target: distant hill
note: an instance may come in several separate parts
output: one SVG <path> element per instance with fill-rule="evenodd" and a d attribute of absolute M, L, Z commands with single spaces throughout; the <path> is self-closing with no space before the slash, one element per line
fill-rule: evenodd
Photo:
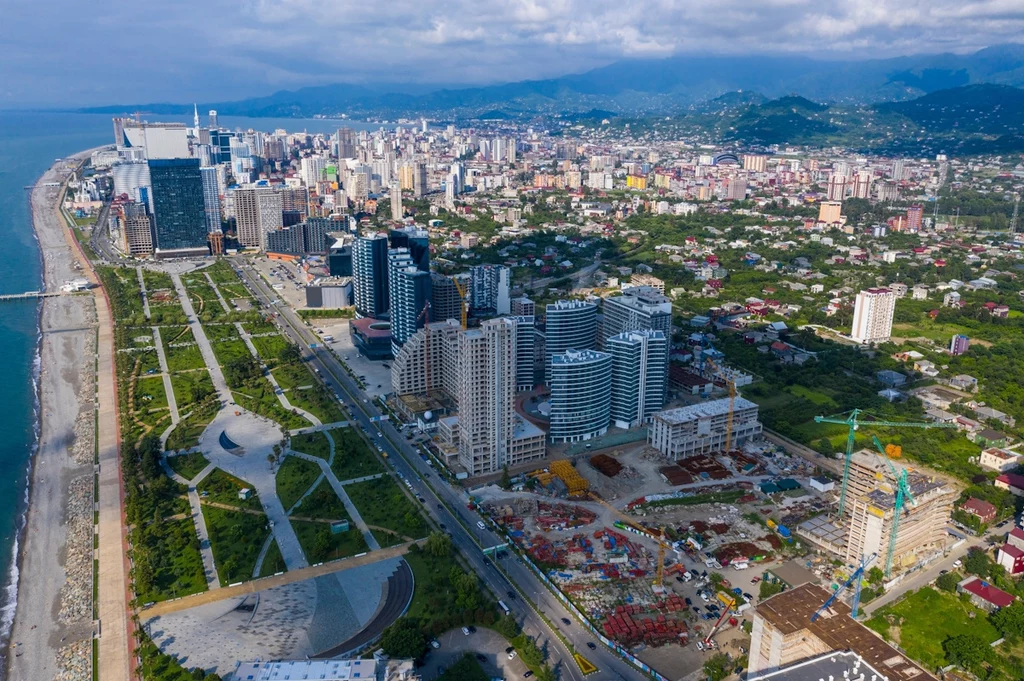
<path fill-rule="evenodd" d="M 863 104 L 910 100 L 929 93 L 985 83 L 1018 87 L 1024 85 L 1024 45 L 1014 44 L 989 47 L 969 55 L 939 54 L 859 61 L 830 61 L 810 59 L 802 55 L 753 55 L 743 56 L 683 55 L 660 59 L 624 60 L 583 73 L 554 78 L 477 87 L 454 88 L 437 85 L 387 84 L 373 85 L 335 84 L 274 93 L 268 96 L 232 102 L 206 102 L 200 107 L 217 109 L 223 115 L 294 117 L 317 115 L 386 118 L 420 115 L 446 119 L 470 119 L 495 110 L 513 117 L 607 111 L 621 116 L 682 112 L 696 106 L 731 109 L 766 103 L 759 97 L 780 99 L 796 93 L 810 100 L 832 104 Z M 156 113 L 190 113 L 192 104 L 134 104 L 84 109 L 94 113 L 117 113 L 140 109 Z"/>
<path fill-rule="evenodd" d="M 938 91 L 911 101 L 880 104 L 875 107 L 879 111 L 899 114 L 905 116 L 927 130 L 935 132 L 966 132 L 1001 135 L 1024 132 L 1024 90 L 1003 85 L 979 84 Z"/>

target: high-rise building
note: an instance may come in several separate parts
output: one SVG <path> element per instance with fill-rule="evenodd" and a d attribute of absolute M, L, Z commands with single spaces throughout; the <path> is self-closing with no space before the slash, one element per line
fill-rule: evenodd
<path fill-rule="evenodd" d="M 890 288 L 874 288 L 860 291 L 856 299 L 851 337 L 855 341 L 862 343 L 884 343 L 890 340 L 896 299 L 896 295 Z"/>
<path fill-rule="evenodd" d="M 648 442 L 672 460 L 724 450 L 727 438 L 731 448 L 740 448 L 747 440 L 759 436 L 763 429 L 758 419 L 758 404 L 737 396 L 732 403 L 728 397 L 658 412 L 654 414 L 648 430 Z M 731 437 L 727 437 L 730 421 L 732 425 Z"/>
<path fill-rule="evenodd" d="M 151 217 L 148 212 L 146 204 L 135 201 L 122 201 L 118 200 L 111 203 L 110 210 L 110 223 L 111 241 L 120 251 L 126 255 L 137 257 L 144 257 L 152 254 L 154 249 L 154 238 Z"/>
<path fill-rule="evenodd" d="M 353 130 L 349 128 L 340 128 L 337 132 L 337 139 L 338 141 L 337 150 L 338 159 L 357 158 L 357 148 L 355 134 Z"/>
<path fill-rule="evenodd" d="M 766 172 L 767 166 L 767 157 L 747 154 L 743 156 L 742 160 L 743 164 L 743 169 L 748 171 L 760 173 Z"/>
<path fill-rule="evenodd" d="M 638 286 L 625 289 L 621 295 L 606 298 L 602 301 L 603 317 L 599 340 L 602 346 L 606 339 L 626 331 L 641 330 L 660 330 L 666 338 L 671 337 L 672 309 L 671 300 L 651 287 Z"/>
<path fill-rule="evenodd" d="M 269 232 L 266 235 L 265 251 L 269 253 L 296 255 L 300 256 L 304 254 L 303 235 L 305 225 L 302 223 Z"/>
<path fill-rule="evenodd" d="M 426 322 L 427 316 L 425 312 L 431 300 L 431 280 L 430 273 L 419 269 L 414 265 L 408 249 L 401 248 L 388 251 L 388 282 L 389 290 L 391 331 L 393 354 L 397 354 L 399 350 L 409 337 Z"/>
<path fill-rule="evenodd" d="M 303 234 L 303 245 L 305 253 L 326 253 L 331 242 L 329 232 L 343 229 L 343 222 L 321 217 L 309 217 L 305 222 L 305 228 Z"/>
<path fill-rule="evenodd" d="M 414 197 L 419 198 L 423 197 L 429 189 L 428 184 L 426 163 L 418 162 L 413 167 L 413 193 Z"/>
<path fill-rule="evenodd" d="M 208 115 L 208 123 L 210 128 L 214 128 L 218 127 L 218 114 L 216 110 L 209 110 Z"/>
<path fill-rule="evenodd" d="M 905 178 L 905 163 L 903 159 L 896 159 L 893 164 L 892 174 L 891 176 L 894 181 L 899 182 Z"/>
<path fill-rule="evenodd" d="M 352 249 L 353 291 L 354 306 L 359 317 L 383 318 L 389 309 L 388 266 L 388 243 L 387 236 L 383 234 L 376 234 L 369 236 L 359 236 L 354 240 Z"/>
<path fill-rule="evenodd" d="M 952 338 L 950 346 L 950 354 L 954 356 L 962 355 L 968 351 L 970 345 L 970 341 L 968 336 L 961 334 L 955 334 Z"/>
<path fill-rule="evenodd" d="M 300 169 L 304 184 L 308 187 L 315 188 L 322 177 L 328 164 L 328 159 L 320 155 L 305 157 L 301 158 Z"/>
<path fill-rule="evenodd" d="M 470 297 L 471 307 L 475 314 L 488 315 L 507 315 L 511 312 L 510 295 L 511 270 L 507 267 L 502 265 L 485 264 L 471 267 L 470 272 Z"/>
<path fill-rule="evenodd" d="M 154 229 L 154 245 L 157 255 L 207 249 L 207 232 L 204 205 L 203 183 L 198 159 L 153 159 L 149 161 L 149 171 L 152 190 Z"/>
<path fill-rule="evenodd" d="M 577 300 L 560 300 L 546 306 L 545 311 L 545 381 L 550 382 L 552 356 L 564 354 L 567 350 L 586 350 L 595 348 L 597 343 L 597 308 L 595 304 Z"/>
<path fill-rule="evenodd" d="M 842 201 L 837 200 L 833 201 L 822 201 L 819 207 L 819 211 L 818 222 L 829 224 L 839 224 L 841 221 L 842 207 Z"/>
<path fill-rule="evenodd" d="M 919 204 L 915 204 L 908 207 L 906 211 L 907 225 L 906 230 L 912 233 L 915 233 L 921 230 L 923 223 L 923 207 Z"/>
<path fill-rule="evenodd" d="M 746 199 L 748 180 L 746 173 L 738 173 L 736 176 L 729 179 L 725 199 L 732 201 L 742 201 Z"/>
<path fill-rule="evenodd" d="M 139 122 L 129 119 L 122 119 L 120 126 L 121 139 L 115 141 L 119 150 L 129 150 L 133 149 L 142 151 L 144 158 L 148 160 L 187 159 L 191 156 L 188 139 L 188 130 L 183 123 L 155 123 Z"/>
<path fill-rule="evenodd" d="M 283 228 L 283 211 L 281 207 L 281 195 L 271 186 L 252 186 L 234 189 L 234 205 L 237 237 L 240 245 L 251 248 L 266 249 L 266 233 Z"/>
<path fill-rule="evenodd" d="M 862 170 L 857 173 L 854 179 L 853 190 L 853 197 L 861 199 L 866 199 L 870 198 L 871 188 L 873 177 L 871 171 Z"/>
<path fill-rule="evenodd" d="M 429 261 L 430 253 L 429 234 L 424 230 L 412 227 L 405 229 L 390 230 L 388 237 L 390 249 L 407 249 L 413 265 L 425 272 L 430 272 Z"/>
<path fill-rule="evenodd" d="M 585 349 L 568 351 L 551 357 L 550 382 L 550 424 L 549 437 L 553 443 L 566 443 L 584 441 L 604 434 L 609 426 L 612 370 L 612 357 L 608 353 Z"/>
<path fill-rule="evenodd" d="M 114 198 L 126 195 L 133 201 L 146 203 L 152 212 L 151 191 L 151 186 L 148 163 L 144 161 L 116 163 L 111 167 L 114 186 Z"/>
<path fill-rule="evenodd" d="M 827 197 L 829 201 L 837 201 L 841 202 L 845 199 L 848 180 L 845 174 L 834 173 L 829 177 L 827 191 Z"/>
<path fill-rule="evenodd" d="M 535 319 L 531 314 L 521 316 L 510 316 L 505 318 L 515 324 L 516 332 L 516 391 L 532 391 L 536 384 L 535 365 L 535 354 L 536 336 Z"/>
<path fill-rule="evenodd" d="M 431 274 L 432 284 L 430 317 L 432 321 L 442 321 L 451 319 L 460 320 L 461 316 L 461 299 L 454 280 L 450 277 L 435 272 Z"/>
<path fill-rule="evenodd" d="M 525 296 L 523 296 L 512 299 L 510 307 L 511 307 L 511 314 L 515 316 L 534 316 L 536 307 L 534 302 Z"/>
<path fill-rule="evenodd" d="M 221 231 L 221 218 L 219 192 L 219 185 L 216 167 L 201 167 L 200 170 L 202 180 L 204 200 L 204 209 L 206 213 L 206 224 L 208 233 Z"/>
<path fill-rule="evenodd" d="M 640 331 L 627 331 L 610 337 L 605 341 L 604 350 L 612 356 L 611 407 L 610 417 L 615 427 L 630 428 L 649 421 L 655 412 L 661 411 L 664 406 L 667 387 L 669 346 L 668 339 L 661 330 L 644 330 Z"/>
<path fill-rule="evenodd" d="M 396 181 L 391 183 L 389 191 L 389 196 L 391 204 L 391 219 L 396 222 L 402 221 L 404 217 L 401 188 L 399 182 Z"/>

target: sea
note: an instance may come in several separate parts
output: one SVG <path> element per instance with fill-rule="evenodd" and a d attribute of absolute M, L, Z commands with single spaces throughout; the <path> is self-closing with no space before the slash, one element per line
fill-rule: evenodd
<path fill-rule="evenodd" d="M 6 359 L 0 363 L 0 576 L 3 586 L 0 595 L 0 646 L 8 642 L 17 602 L 18 569 L 16 559 L 27 507 L 29 475 L 38 437 L 39 303 L 34 299 L 0 302 L 0 347 Z M 31 220 L 29 189 L 55 160 L 82 150 L 113 143 L 113 127 L 110 115 L 45 112 L 0 111 L 0 232 L 3 245 L 0 255 L 0 295 L 41 289 L 41 259 Z M 342 126 L 364 131 L 378 129 L 381 125 L 330 119 L 295 119 L 220 117 L 220 127 L 246 130 L 330 133 Z M 192 116 L 147 116 L 148 120 L 192 123 Z M 208 124 L 202 114 L 201 125 Z"/>

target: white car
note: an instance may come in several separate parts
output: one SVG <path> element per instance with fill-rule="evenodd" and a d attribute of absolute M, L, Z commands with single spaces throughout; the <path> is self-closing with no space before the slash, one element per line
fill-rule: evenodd
<path fill-rule="evenodd" d="M 513 650 L 514 651 L 509 652 L 507 656 L 509 660 L 512 660 L 517 656 L 517 652 Z"/>
<path fill-rule="evenodd" d="M 469 631 L 468 627 L 463 626 L 462 629 L 463 634 L 467 636 L 470 634 L 470 629 Z"/>
<path fill-rule="evenodd" d="M 431 647 L 435 649 L 439 649 L 440 647 L 440 643 L 436 640 L 432 640 L 430 643 Z"/>
<path fill-rule="evenodd" d="M 961 568 L 962 566 L 962 561 L 958 559 L 959 560 L 954 561 L 953 566 L 955 568 Z"/>
<path fill-rule="evenodd" d="M 703 601 L 708 603 L 709 599 L 705 593 L 700 591 L 699 596 L 702 600 Z"/>
<path fill-rule="evenodd" d="M 696 641 L 696 646 L 699 651 L 703 651 L 705 649 L 704 645 L 702 641 Z"/>

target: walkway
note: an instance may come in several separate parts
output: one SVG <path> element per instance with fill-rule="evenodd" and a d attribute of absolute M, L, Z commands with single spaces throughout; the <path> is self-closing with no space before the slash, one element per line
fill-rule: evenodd
<path fill-rule="evenodd" d="M 176 398 L 171 381 L 169 368 L 163 346 L 159 327 L 152 327 L 153 336 L 164 386 L 166 394 L 171 417 L 172 424 L 176 425 L 180 418 L 176 402 Z"/>
<path fill-rule="evenodd" d="M 145 317 L 147 320 L 151 318 L 149 303 L 148 294 L 145 284 L 143 270 L 141 266 L 136 267 L 137 276 L 143 303 L 143 309 Z"/>
<path fill-rule="evenodd" d="M 281 575 L 272 576 L 185 597 L 175 600 L 161 602 L 143 610 L 140 615 L 146 619 L 184 610 L 197 606 L 296 582 L 361 566 L 375 563 L 407 554 L 410 544 L 407 543 L 347 558 L 289 571 Z"/>
<path fill-rule="evenodd" d="M 191 481 L 187 482 L 188 488 L 188 498 L 194 523 L 199 541 L 199 545 L 208 589 L 212 590 L 222 588 L 212 552 L 209 536 L 201 506 L 197 486 L 205 478 L 217 467 L 211 462 Z M 164 458 L 165 470 L 169 468 Z M 182 476 L 175 475 L 179 481 Z"/>
<path fill-rule="evenodd" d="M 289 455 L 316 463 L 321 469 L 322 477 L 326 477 L 330 485 L 344 505 L 354 524 L 358 527 L 370 549 L 374 551 L 380 550 L 380 546 L 355 506 L 345 491 L 343 485 L 337 478 L 330 466 L 329 462 L 321 458 L 290 450 Z M 330 444 L 332 461 L 334 453 L 334 446 L 333 439 L 327 434 Z"/>
<path fill-rule="evenodd" d="M 203 328 L 199 321 L 180 276 L 177 272 L 171 272 L 170 274 L 183 309 L 188 320 L 188 324 L 210 374 L 213 384 L 219 395 L 221 402 L 226 405 L 235 405 L 233 396 L 227 384 L 222 371 Z"/>
<path fill-rule="evenodd" d="M 287 410 L 296 412 L 312 423 L 314 427 L 323 425 L 319 419 L 310 413 L 298 407 L 291 404 L 284 394 L 273 374 L 268 369 L 263 373 L 273 387 L 280 404 Z M 253 357 L 259 362 L 263 361 L 241 322 L 236 322 L 235 325 L 237 330 Z"/>
<path fill-rule="evenodd" d="M 214 291 L 223 309 L 226 313 L 230 313 L 232 310 L 224 298 L 219 290 L 219 288 L 207 271 L 204 271 L 203 274 Z"/>
<path fill-rule="evenodd" d="M 351 421 L 340 421 L 336 422 L 323 424 L 296 429 L 289 430 L 288 434 L 292 436 L 296 435 L 327 431 L 339 428 L 344 428 L 351 425 Z"/>

